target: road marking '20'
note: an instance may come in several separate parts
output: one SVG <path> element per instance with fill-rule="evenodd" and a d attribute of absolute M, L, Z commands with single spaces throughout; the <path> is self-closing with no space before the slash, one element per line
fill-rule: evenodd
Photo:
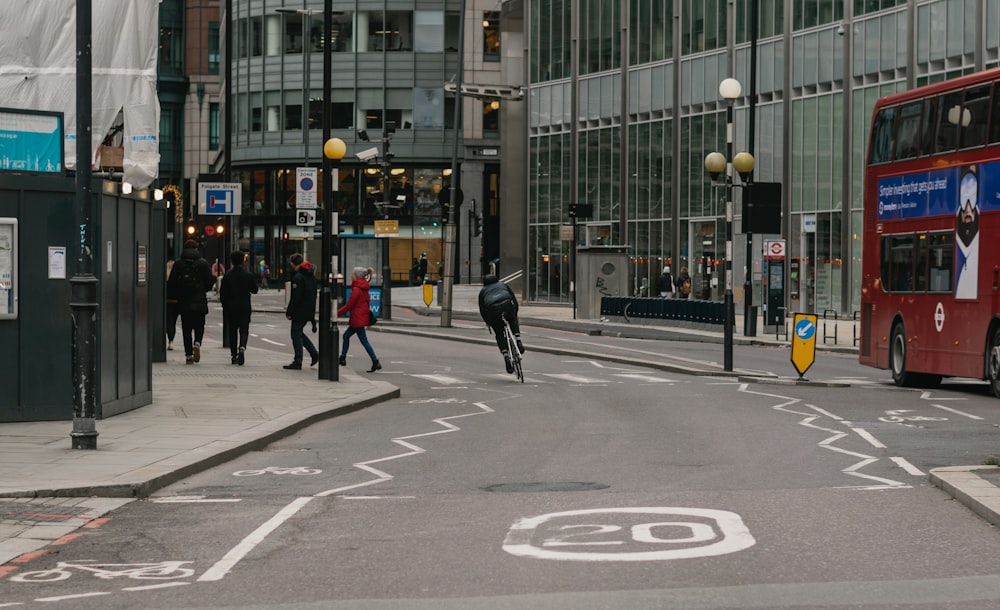
<path fill-rule="evenodd" d="M 753 546 L 756 542 L 738 514 L 723 510 L 675 507 L 628 507 L 576 510 L 522 518 L 510 528 L 503 545 L 504 551 L 519 556 L 570 561 L 654 561 L 715 556 L 736 552 Z"/>

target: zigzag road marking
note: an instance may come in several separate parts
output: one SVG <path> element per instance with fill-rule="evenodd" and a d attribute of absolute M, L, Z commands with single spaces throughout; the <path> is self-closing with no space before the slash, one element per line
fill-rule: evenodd
<path fill-rule="evenodd" d="M 773 409 L 804 417 L 797 423 L 805 427 L 829 433 L 831 435 L 817 443 L 821 448 L 852 457 L 859 458 L 859 461 L 841 470 L 844 474 L 880 483 L 876 485 L 850 486 L 837 487 L 841 489 L 873 490 L 911 488 L 912 486 L 902 482 L 863 473 L 858 471 L 878 461 L 878 457 L 852 451 L 835 446 L 835 443 L 848 436 L 847 432 L 824 427 L 812 423 L 825 416 L 846 424 L 842 418 L 810 404 L 804 404 L 814 412 L 804 412 L 789 408 L 802 400 L 784 396 L 749 390 L 749 384 L 741 383 L 739 391 L 784 401 L 770 407 Z M 851 427 L 850 429 L 860 435 L 871 443 L 881 445 L 872 435 L 863 429 Z"/>
<path fill-rule="evenodd" d="M 421 454 L 426 450 L 408 440 L 459 431 L 459 427 L 448 422 L 452 420 L 495 412 L 484 403 L 476 402 L 479 411 L 431 420 L 444 428 L 440 430 L 390 439 L 395 443 L 407 449 L 407 452 L 352 464 L 357 468 L 374 475 L 374 479 L 360 483 L 327 490 L 313 495 L 296 498 L 274 516 L 246 537 L 197 579 L 199 582 L 220 580 L 234 568 L 237 564 L 272 532 L 298 512 L 315 498 L 329 496 L 351 490 L 378 484 L 393 479 L 392 475 L 371 465 Z"/>

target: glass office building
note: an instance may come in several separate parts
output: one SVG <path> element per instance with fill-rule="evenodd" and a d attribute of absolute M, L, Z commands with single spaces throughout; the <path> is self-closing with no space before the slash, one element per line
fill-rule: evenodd
<path fill-rule="evenodd" d="M 584 246 L 612 244 L 630 246 L 630 288 L 635 295 L 657 295 L 657 280 L 663 265 L 690 270 L 698 298 L 722 299 L 726 250 L 725 189 L 714 186 L 703 165 L 707 153 L 726 150 L 726 108 L 717 89 L 725 77 L 740 80 L 744 92 L 735 102 L 734 152 L 750 151 L 756 159 L 754 181 L 781 183 L 781 233 L 752 236 L 754 303 L 760 305 L 761 253 L 765 241 L 785 240 L 788 262 L 786 306 L 795 311 L 851 313 L 858 308 L 863 162 L 872 107 L 879 96 L 1000 65 L 1000 0 L 757 0 L 756 74 L 751 73 L 752 0 L 523 0 L 523 15 L 528 85 L 526 123 L 528 153 L 523 167 L 527 206 L 526 236 L 527 298 L 543 302 L 570 302 L 569 254 L 574 242 L 564 239 L 569 203 L 593 204 L 594 216 L 584 221 L 577 244 Z M 733 263 L 735 300 L 742 303 L 746 245 L 737 186 Z M 752 151 L 750 147 L 749 104 L 752 79 L 757 92 Z"/>
<path fill-rule="evenodd" d="M 341 233 L 373 234 L 376 220 L 397 220 L 400 234 L 389 241 L 393 281 L 407 281 L 412 261 L 427 252 L 431 279 L 438 280 L 443 272 L 443 220 L 448 217 L 453 159 L 457 159 L 465 201 L 458 210 L 460 256 L 455 269 L 458 281 L 480 281 L 480 249 L 495 248 L 499 238 L 495 222 L 488 216 L 491 204 L 496 217 L 499 175 L 500 110 L 503 100 L 455 96 L 444 84 L 455 80 L 464 32 L 464 82 L 494 82 L 500 71 L 499 4 L 467 0 L 463 33 L 458 0 L 410 0 L 402 2 L 334 1 L 330 41 L 324 40 L 324 0 L 233 0 L 231 78 L 231 179 L 242 184 L 243 204 L 238 230 L 238 245 L 269 265 L 272 279 L 283 279 L 288 254 L 302 250 L 316 262 L 320 259 L 319 227 L 298 227 L 296 167 L 321 168 L 324 102 L 330 104 L 333 135 L 347 144 L 332 205 L 339 216 Z M 328 100 L 323 85 L 323 62 L 326 51 L 331 53 L 333 81 Z M 315 188 L 321 209 L 324 176 L 320 170 Z M 457 98 L 462 101 L 457 131 L 455 106 Z"/>

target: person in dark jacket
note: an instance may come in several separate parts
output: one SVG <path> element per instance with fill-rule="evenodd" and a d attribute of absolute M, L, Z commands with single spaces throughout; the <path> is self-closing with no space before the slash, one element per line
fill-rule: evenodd
<path fill-rule="evenodd" d="M 382 367 L 367 337 L 366 327 L 370 325 L 372 313 L 370 307 L 370 284 L 368 279 L 375 271 L 370 268 L 356 267 L 353 271 L 353 277 L 347 302 L 337 312 L 338 317 L 349 314 L 349 327 L 344 333 L 342 339 L 342 348 L 339 360 L 340 365 L 346 365 L 346 359 L 348 351 L 350 338 L 355 334 L 373 362 L 368 372 L 370 373 L 380 370 Z"/>
<path fill-rule="evenodd" d="M 171 259 L 167 261 L 166 274 L 167 282 L 165 315 L 166 313 L 166 332 L 168 341 L 167 350 L 172 351 L 173 349 L 172 343 L 176 335 L 176 327 L 177 321 L 180 315 L 177 296 L 171 290 L 169 281 L 175 261 Z"/>
<path fill-rule="evenodd" d="M 484 285 L 479 294 L 479 309 L 482 318 L 491 329 L 504 359 L 507 372 L 512 374 L 513 368 L 504 334 L 504 328 L 503 319 L 506 318 L 515 336 L 517 349 L 523 354 L 525 349 L 521 341 L 519 325 L 517 314 L 518 310 L 518 304 L 514 292 L 494 274 L 488 274 L 483 277 Z"/>
<path fill-rule="evenodd" d="M 294 353 L 292 362 L 282 368 L 292 370 L 298 370 L 302 369 L 303 347 L 308 351 L 311 357 L 310 367 L 318 363 L 319 355 L 318 350 L 304 332 L 305 324 L 314 322 L 316 307 L 317 285 L 312 264 L 304 260 L 302 254 L 296 253 L 289 258 L 289 262 L 292 266 L 294 271 L 291 281 L 291 289 L 289 301 L 286 311 L 286 318 L 291 321 L 290 332 Z"/>
<path fill-rule="evenodd" d="M 256 279 L 244 266 L 246 257 L 243 252 L 235 251 L 230 256 L 231 268 L 223 278 L 219 293 L 226 322 L 227 337 L 231 352 L 231 360 L 232 364 L 244 365 L 249 333 L 249 325 L 252 311 L 251 304 L 251 294 L 255 294 L 259 291 Z"/>
<path fill-rule="evenodd" d="M 175 295 L 181 319 L 186 363 L 193 364 L 200 361 L 200 347 L 203 339 L 208 308 L 206 293 L 215 285 L 215 279 L 207 262 L 200 254 L 197 242 L 189 239 L 185 243 L 181 258 L 173 265 L 167 287 L 167 294 Z"/>

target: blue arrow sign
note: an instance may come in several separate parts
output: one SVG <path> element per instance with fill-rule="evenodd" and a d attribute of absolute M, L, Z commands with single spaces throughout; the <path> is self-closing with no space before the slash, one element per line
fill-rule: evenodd
<path fill-rule="evenodd" d="M 799 339 L 808 340 L 812 338 L 816 331 L 816 326 L 808 319 L 803 319 L 797 323 L 794 330 L 795 334 Z"/>

